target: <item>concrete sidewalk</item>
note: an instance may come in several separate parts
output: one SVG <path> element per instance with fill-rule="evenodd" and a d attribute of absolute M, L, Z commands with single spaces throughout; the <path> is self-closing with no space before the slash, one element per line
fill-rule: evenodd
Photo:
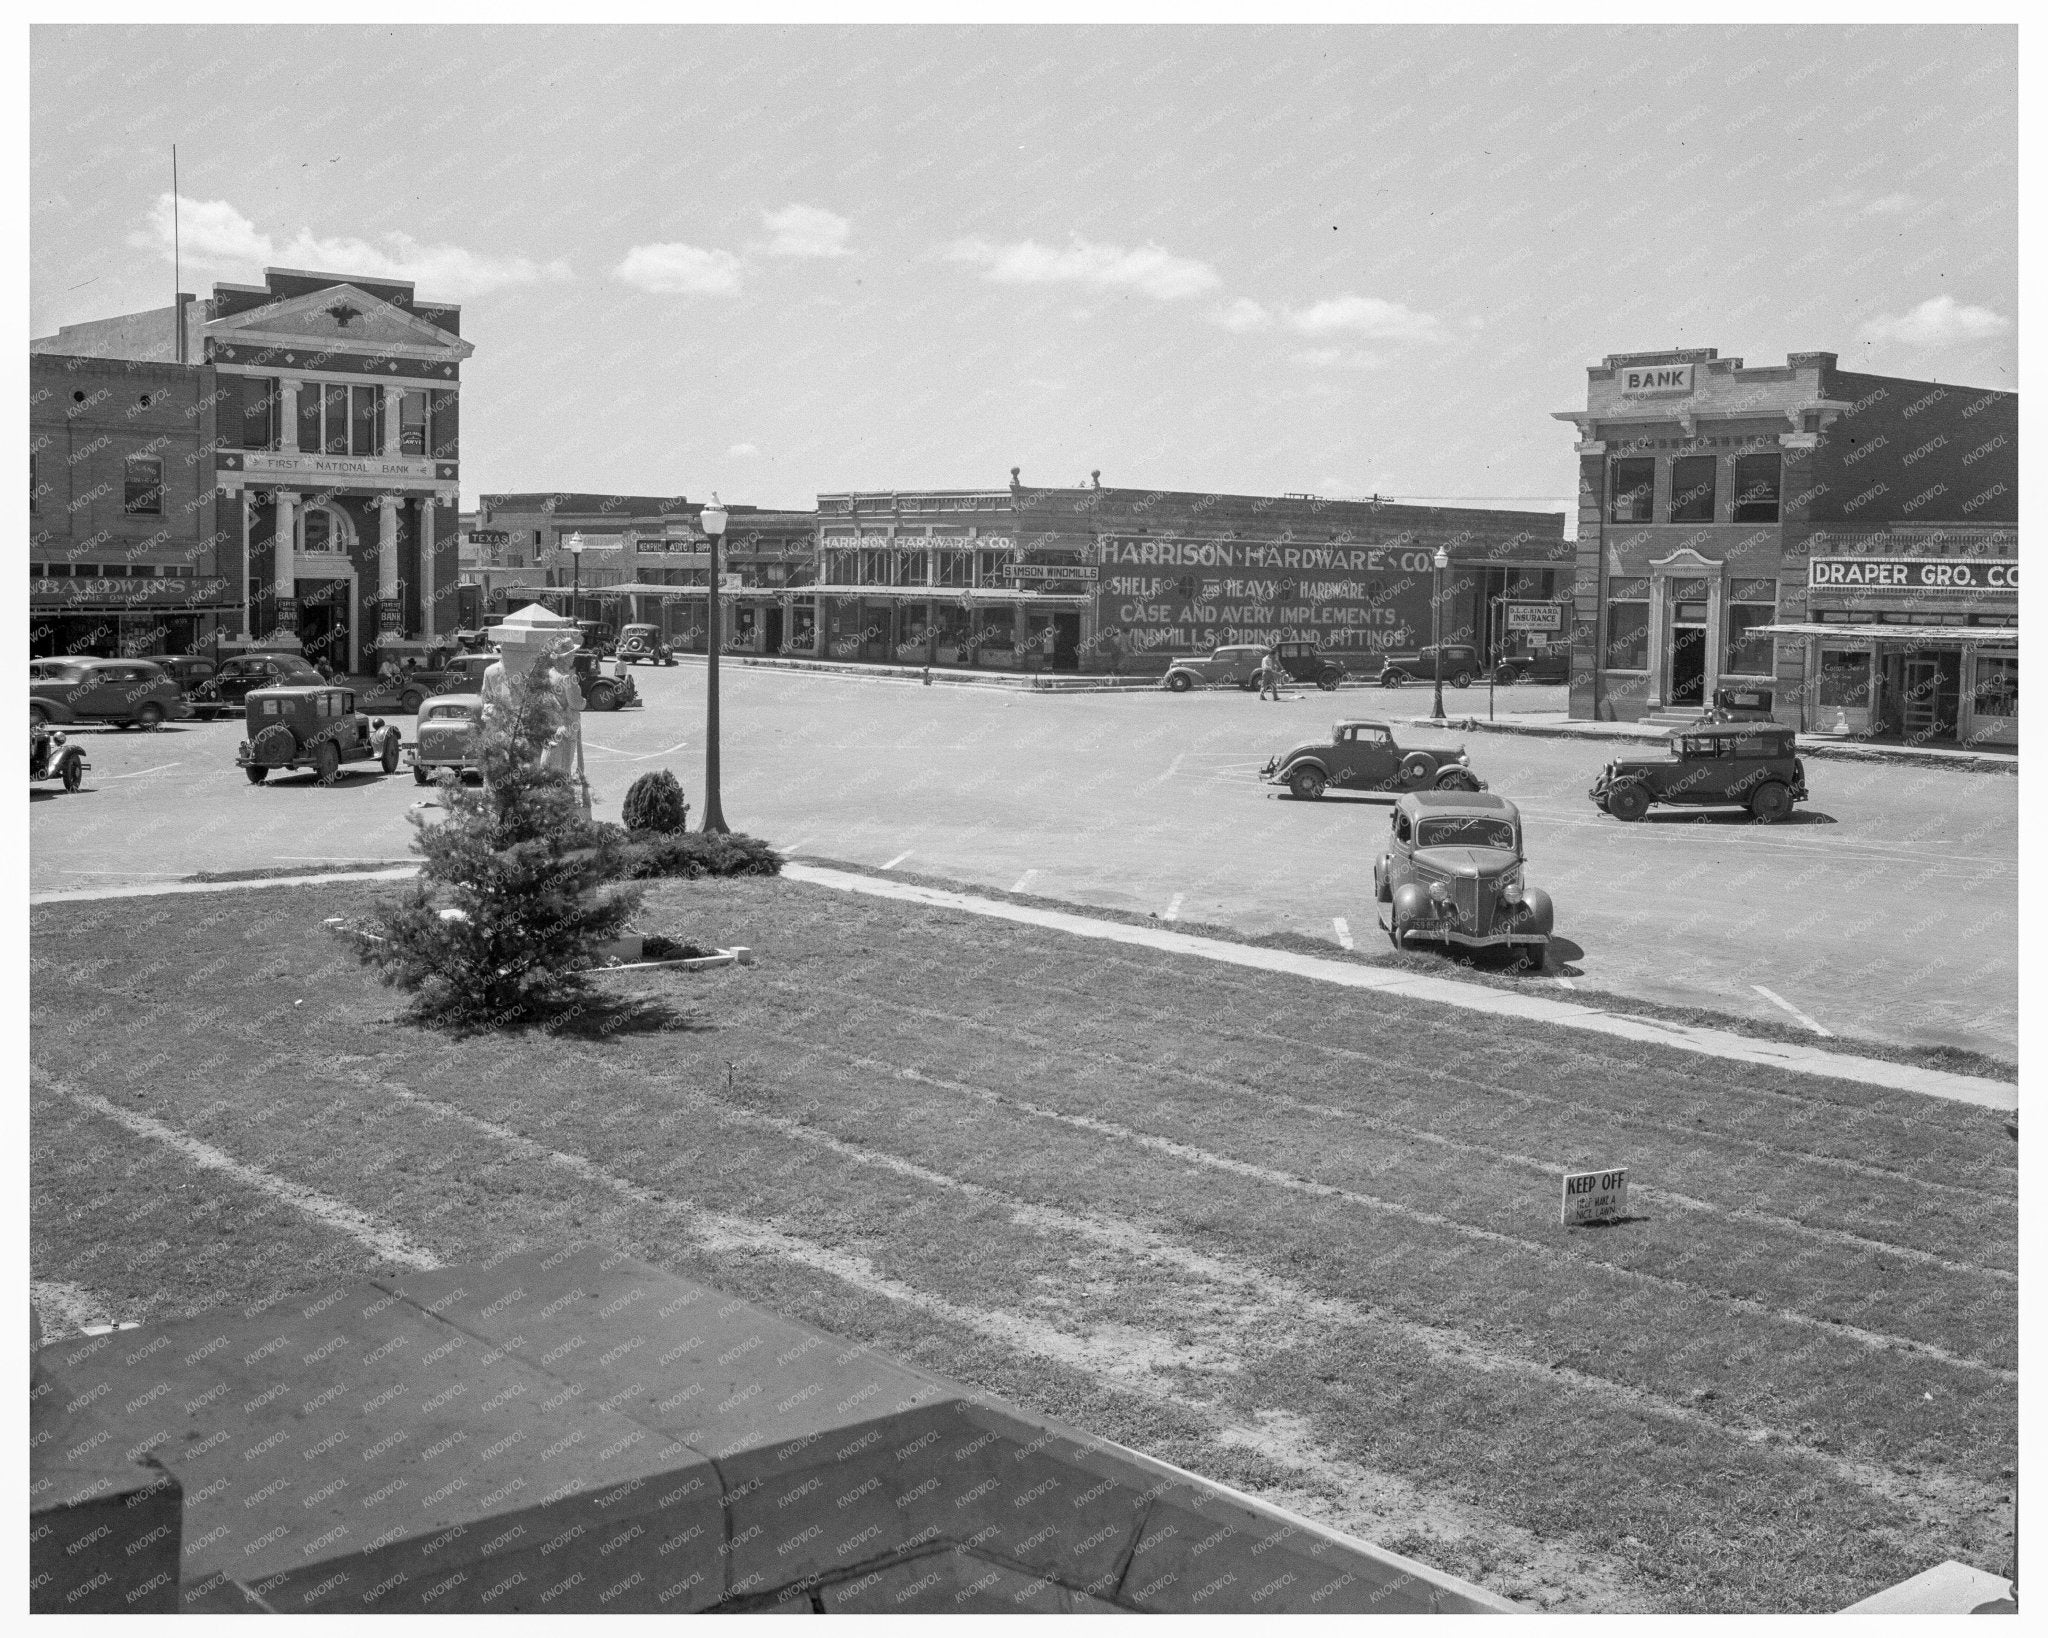
<path fill-rule="evenodd" d="M 1667 729 L 1633 722 L 1588 721 L 1557 712 L 1531 712 L 1491 720 L 1471 714 L 1447 714 L 1444 718 L 1416 717 L 1401 719 L 1414 726 L 1468 732 L 1491 732 L 1542 737 L 1588 739 L 1626 747 L 1632 745 L 1661 745 L 1668 741 Z M 1824 759 L 1941 768 L 1960 772 L 2018 774 L 2018 753 L 1893 745 L 1804 733 L 1794 736 L 1799 754 Z"/>

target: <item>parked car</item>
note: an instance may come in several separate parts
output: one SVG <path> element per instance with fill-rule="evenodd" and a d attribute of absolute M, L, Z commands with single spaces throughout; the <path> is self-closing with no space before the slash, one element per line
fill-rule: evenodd
<path fill-rule="evenodd" d="M 90 765 L 85 759 L 83 749 L 60 729 L 50 726 L 32 715 L 30 722 L 29 780 L 33 782 L 50 779 L 60 780 L 65 792 L 77 792 Z"/>
<path fill-rule="evenodd" d="M 380 675 L 365 679 L 357 685 L 361 706 L 369 711 L 399 714 L 415 714 L 426 699 L 442 692 L 461 689 L 466 685 L 458 679 L 451 682 L 452 667 L 476 656 L 455 655 L 447 667 L 428 668 L 416 666 L 395 676 Z M 485 665 L 494 656 L 483 656 Z"/>
<path fill-rule="evenodd" d="M 1436 645 L 1429 645 L 1411 654 L 1387 654 L 1383 655 L 1379 681 L 1383 687 L 1397 687 L 1409 681 L 1432 683 L 1437 679 Z M 1460 689 L 1466 688 L 1485 671 L 1478 649 L 1471 644 L 1443 644 L 1441 679 L 1448 686 Z"/>
<path fill-rule="evenodd" d="M 331 684 L 277 686 L 252 690 L 245 699 L 245 719 L 249 737 L 238 745 L 237 761 L 252 784 L 261 784 L 270 773 L 310 768 L 316 772 L 318 785 L 332 785 L 345 763 L 375 760 L 386 775 L 397 772 L 403 743 L 398 729 L 358 712 L 353 689 Z"/>
<path fill-rule="evenodd" d="M 574 671 L 582 691 L 584 710 L 612 711 L 643 703 L 631 676 L 626 674 L 621 664 L 612 675 L 603 670 L 603 655 L 586 648 L 573 654 Z"/>
<path fill-rule="evenodd" d="M 1182 692 L 1198 687 L 1234 685 L 1246 690 L 1257 688 L 1259 671 L 1268 650 L 1265 645 L 1227 645 L 1216 648 L 1209 656 L 1176 660 L 1170 665 L 1163 678 L 1163 685 L 1171 691 Z"/>
<path fill-rule="evenodd" d="M 1795 754 L 1794 730 L 1774 723 L 1744 721 L 1671 728 L 1669 757 L 1618 759 L 1607 764 L 1588 793 L 1596 807 L 1627 823 L 1640 820 L 1653 804 L 1745 807 L 1759 823 L 1771 823 L 1790 815 L 1794 804 L 1808 797 L 1801 760 Z"/>
<path fill-rule="evenodd" d="M 435 686 L 436 696 L 478 693 L 484 673 L 500 658 L 495 650 L 458 655 L 450 660 Z"/>
<path fill-rule="evenodd" d="M 165 721 L 194 715 L 175 680 L 150 661 L 87 658 L 58 661 L 42 660 L 30 671 L 31 719 L 36 719 L 39 704 L 65 706 L 77 720 L 107 722 L 124 729 L 131 726 L 152 730 Z M 55 711 L 44 711 L 45 721 L 55 717 Z"/>
<path fill-rule="evenodd" d="M 1346 665 L 1335 656 L 1320 649 L 1313 641 L 1288 641 L 1276 644 L 1273 649 L 1287 675 L 1297 681 L 1313 684 L 1325 691 L 1334 691 L 1348 674 Z"/>
<path fill-rule="evenodd" d="M 300 654 L 286 651 L 258 651 L 229 657 L 221 662 L 213 675 L 192 687 L 190 699 L 196 715 L 209 719 L 240 714 L 251 689 L 292 684 L 314 685 L 323 681 L 317 669 Z"/>
<path fill-rule="evenodd" d="M 629 624 L 621 630 L 615 650 L 617 657 L 630 663 L 650 662 L 659 665 L 673 666 L 678 663 L 669 644 L 663 637 L 659 627 L 651 624 Z"/>
<path fill-rule="evenodd" d="M 1503 656 L 1496 662 L 1493 679 L 1500 687 L 1521 683 L 1557 684 L 1569 682 L 1570 650 L 1562 645 L 1552 645 L 1520 656 Z"/>
<path fill-rule="evenodd" d="M 1260 771 L 1262 781 L 1286 785 L 1298 799 L 1315 800 L 1331 787 L 1360 791 L 1409 791 L 1428 789 L 1477 792 L 1486 787 L 1471 770 L 1463 747 L 1453 751 L 1403 750 L 1383 721 L 1338 720 L 1328 740 L 1308 741 L 1271 760 Z"/>
<path fill-rule="evenodd" d="M 212 661 L 202 656 L 191 654 L 153 653 L 136 657 L 156 665 L 177 681 L 187 700 L 192 700 L 196 690 L 214 675 L 215 667 Z"/>
<path fill-rule="evenodd" d="M 1375 896 L 1382 926 L 1397 949 L 1405 949 L 1411 940 L 1437 941 L 1454 948 L 1522 952 L 1539 970 L 1545 963 L 1555 915 L 1549 894 L 1526 884 L 1523 827 L 1515 804 L 1491 793 L 1430 791 L 1402 795 L 1390 818 L 1390 845 L 1373 866 Z"/>
<path fill-rule="evenodd" d="M 419 711 L 415 740 L 405 744 L 416 784 L 427 785 L 435 773 L 446 767 L 460 775 L 480 772 L 479 746 L 482 718 L 482 701 L 475 692 L 439 695 L 423 703 Z"/>

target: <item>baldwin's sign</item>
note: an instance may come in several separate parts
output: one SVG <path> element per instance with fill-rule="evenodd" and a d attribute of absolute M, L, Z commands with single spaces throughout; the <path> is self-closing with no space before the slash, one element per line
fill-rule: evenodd
<path fill-rule="evenodd" d="M 1626 1215 L 1628 1171 L 1620 1169 L 1564 1175 L 1560 1223 L 1567 1225 L 1609 1221 Z"/>

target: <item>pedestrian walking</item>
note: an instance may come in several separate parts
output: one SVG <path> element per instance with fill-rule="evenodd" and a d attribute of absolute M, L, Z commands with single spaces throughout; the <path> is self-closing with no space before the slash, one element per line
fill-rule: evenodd
<path fill-rule="evenodd" d="M 1262 702 L 1268 697 L 1269 689 L 1271 698 L 1275 703 L 1280 701 L 1280 688 L 1284 673 L 1276 650 L 1268 649 L 1261 664 L 1260 677 L 1260 698 Z"/>
<path fill-rule="evenodd" d="M 1111 678 L 1120 680 L 1123 674 L 1124 644 L 1120 628 L 1110 627 L 1104 632 L 1103 643 L 1106 653 L 1106 665 L 1108 674 Z"/>

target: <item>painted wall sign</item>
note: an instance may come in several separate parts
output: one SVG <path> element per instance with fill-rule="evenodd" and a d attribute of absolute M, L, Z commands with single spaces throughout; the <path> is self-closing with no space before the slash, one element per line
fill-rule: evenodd
<path fill-rule="evenodd" d="M 311 485 L 322 483 L 359 483 L 401 487 L 427 487 L 453 476 L 451 463 L 409 457 L 356 457 L 299 452 L 246 451 L 223 457 L 225 471 L 238 467 L 248 480 L 299 480 Z"/>
<path fill-rule="evenodd" d="M 1545 632 L 1562 630 L 1562 608 L 1557 602 L 1510 602 L 1505 605 L 1507 629 L 1511 631 Z"/>
<path fill-rule="evenodd" d="M 127 606 L 173 607 L 178 605 L 209 606 L 228 595 L 228 581 L 221 577 L 181 578 L 149 577 L 61 578 L 41 577 L 29 580 L 32 606 L 47 607 L 86 603 L 102 604 L 117 603 Z"/>
<path fill-rule="evenodd" d="M 1628 1170 L 1626 1168 L 1564 1175 L 1562 1188 L 1561 1223 L 1566 1225 L 1610 1220 L 1626 1215 Z"/>
<path fill-rule="evenodd" d="M 963 550 L 1010 550 L 1016 545 L 1012 537 L 993 535 L 970 537 L 954 535 L 942 536 L 861 534 L 827 534 L 821 537 L 821 546 L 827 550 L 888 550 L 911 551 L 932 548 Z"/>
<path fill-rule="evenodd" d="M 471 544 L 482 547 L 492 547 L 509 545 L 511 540 L 510 531 L 501 529 L 473 529 L 468 532 L 467 538 Z"/>
<path fill-rule="evenodd" d="M 1809 589 L 1914 592 L 1934 590 L 2009 593 L 2016 597 L 2019 586 L 2019 565 L 2016 559 L 1861 557 L 1814 557 L 1809 560 Z"/>
<path fill-rule="evenodd" d="M 1092 582 L 1099 578 L 1099 570 L 1092 565 L 1076 564 L 1017 564 L 1009 570 L 1009 577 L 1014 581 L 1036 580 Z"/>
<path fill-rule="evenodd" d="M 1694 390 L 1694 373 L 1696 366 L 1692 364 L 1619 367 L 1616 373 L 1623 396 L 1689 396 Z"/>

